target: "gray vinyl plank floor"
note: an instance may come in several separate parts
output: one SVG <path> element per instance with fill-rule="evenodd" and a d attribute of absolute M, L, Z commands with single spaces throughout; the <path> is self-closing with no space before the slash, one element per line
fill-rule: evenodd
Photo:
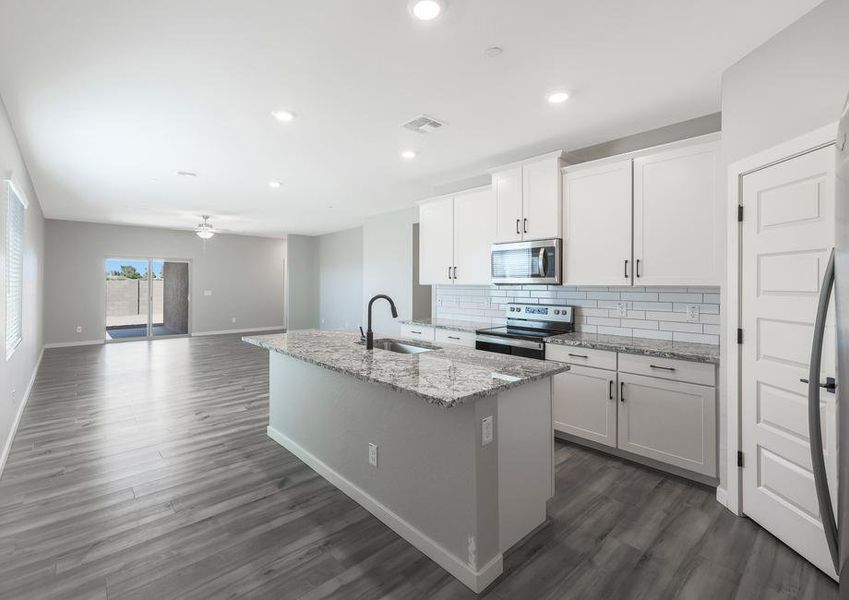
<path fill-rule="evenodd" d="M 266 436 L 268 389 L 268 352 L 241 343 L 238 336 L 217 336 L 47 350 L 0 482 L 0 599 L 172 599 L 255 598 L 461 599 L 475 597 L 464 586 Z M 837 597 L 837 585 L 749 519 L 735 517 L 718 504 L 708 488 L 559 441 L 556 447 L 556 495 L 548 506 L 550 522 L 505 557 L 505 572 L 481 597 L 497 600 L 574 598 L 579 599 L 828 599 Z"/>

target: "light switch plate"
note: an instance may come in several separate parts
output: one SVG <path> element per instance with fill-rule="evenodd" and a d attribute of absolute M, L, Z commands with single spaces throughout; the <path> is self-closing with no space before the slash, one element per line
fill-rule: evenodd
<path fill-rule="evenodd" d="M 208 297 L 213 295 L 212 290 L 204 290 L 203 293 L 204 296 Z"/>
<path fill-rule="evenodd" d="M 482 419 L 482 446 L 486 446 L 493 441 L 493 416 L 488 416 Z"/>
<path fill-rule="evenodd" d="M 620 317 L 627 317 L 627 306 L 626 302 L 618 302 L 617 305 L 617 315 Z"/>

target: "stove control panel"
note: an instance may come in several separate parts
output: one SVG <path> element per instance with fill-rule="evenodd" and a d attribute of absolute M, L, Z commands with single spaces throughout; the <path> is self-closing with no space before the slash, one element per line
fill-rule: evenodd
<path fill-rule="evenodd" d="M 542 304 L 509 304 L 506 308 L 506 312 L 508 319 L 519 319 L 546 321 L 573 322 L 573 306 L 548 305 Z"/>

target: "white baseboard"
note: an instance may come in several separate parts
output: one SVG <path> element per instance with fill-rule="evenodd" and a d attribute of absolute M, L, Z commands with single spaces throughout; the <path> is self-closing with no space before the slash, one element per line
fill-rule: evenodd
<path fill-rule="evenodd" d="M 30 396 L 44 353 L 44 346 L 40 353 L 25 391 L 10 429 L 9 434 L 0 456 L 0 476 L 1 478 L 7 460 L 23 413 Z"/>
<path fill-rule="evenodd" d="M 350 497 L 411 544 L 476 593 L 481 592 L 503 572 L 503 555 L 500 553 L 478 570 L 449 551 L 395 513 L 389 508 L 342 476 L 301 446 L 277 430 L 269 426 L 266 431 L 270 438 L 291 452 L 329 482 Z"/>
<path fill-rule="evenodd" d="M 59 348 L 68 347 L 83 346 L 104 344 L 106 340 L 83 340 L 81 341 L 66 342 L 54 343 L 48 343 L 44 345 L 44 349 Z"/>
<path fill-rule="evenodd" d="M 727 498 L 727 489 L 720 487 L 716 487 L 716 499 L 719 503 L 727 508 L 728 507 Z"/>
<path fill-rule="evenodd" d="M 271 331 L 277 331 L 285 329 L 283 325 L 275 325 L 266 327 L 244 328 L 223 330 L 195 332 L 190 335 L 194 337 L 202 336 L 221 335 L 226 334 L 249 333 Z"/>

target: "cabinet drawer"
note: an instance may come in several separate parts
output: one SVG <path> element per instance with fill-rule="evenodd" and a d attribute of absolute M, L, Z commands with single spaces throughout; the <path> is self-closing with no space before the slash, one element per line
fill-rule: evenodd
<path fill-rule="evenodd" d="M 476 339 L 476 334 L 469 332 L 465 332 L 442 329 L 436 329 L 435 334 L 435 340 L 437 344 L 451 344 L 474 348 Z"/>
<path fill-rule="evenodd" d="M 710 386 L 716 386 L 716 370 L 714 364 L 630 354 L 620 353 L 619 358 L 619 372 L 629 373 L 654 377 L 671 380 Z"/>
<path fill-rule="evenodd" d="M 435 338 L 435 329 L 432 327 L 413 324 L 401 324 L 401 337 L 409 339 L 420 339 L 425 341 L 434 342 Z"/>
<path fill-rule="evenodd" d="M 617 370 L 617 357 L 615 352 L 573 346 L 550 344 L 546 344 L 545 350 L 546 354 L 546 360 L 551 360 L 578 365 L 611 370 Z"/>

